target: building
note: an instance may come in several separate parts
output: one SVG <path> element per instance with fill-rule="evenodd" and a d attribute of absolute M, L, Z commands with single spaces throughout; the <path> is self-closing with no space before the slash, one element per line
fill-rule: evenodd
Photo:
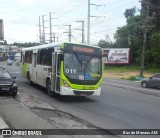
<path fill-rule="evenodd" d="M 13 58 L 13 59 L 17 59 L 20 60 L 21 54 L 21 49 L 20 48 L 16 46 L 6 45 L 0 45 L 0 59 L 3 60 L 1 59 L 6 60 L 7 60 L 9 56 Z"/>

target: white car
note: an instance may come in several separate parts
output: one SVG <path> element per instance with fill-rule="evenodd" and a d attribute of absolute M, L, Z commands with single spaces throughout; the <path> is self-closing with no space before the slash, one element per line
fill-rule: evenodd
<path fill-rule="evenodd" d="M 12 65 L 13 64 L 13 60 L 9 59 L 7 61 L 7 65 Z"/>

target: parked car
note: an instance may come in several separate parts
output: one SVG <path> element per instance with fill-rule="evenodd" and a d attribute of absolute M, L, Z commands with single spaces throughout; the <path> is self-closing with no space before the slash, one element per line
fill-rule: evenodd
<path fill-rule="evenodd" d="M 141 86 L 145 88 L 150 87 L 160 88 L 160 73 L 158 74 L 156 74 L 148 78 L 145 78 L 141 80 Z"/>
<path fill-rule="evenodd" d="M 17 84 L 14 79 L 17 77 L 12 77 L 11 74 L 2 67 L 0 67 L 0 93 L 7 93 L 12 95 L 13 97 L 17 95 L 18 88 Z"/>
<path fill-rule="evenodd" d="M 2 57 L 0 57 L 0 61 L 4 61 L 4 58 Z"/>
<path fill-rule="evenodd" d="M 12 65 L 13 64 L 13 60 L 9 59 L 7 61 L 7 65 Z"/>

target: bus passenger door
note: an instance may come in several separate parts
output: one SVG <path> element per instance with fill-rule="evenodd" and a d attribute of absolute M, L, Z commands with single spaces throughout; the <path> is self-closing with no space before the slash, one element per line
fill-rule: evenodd
<path fill-rule="evenodd" d="M 58 93 L 60 92 L 60 62 L 61 62 L 60 58 L 60 54 L 58 53 L 53 53 L 52 56 L 52 76 L 51 85 L 52 83 L 51 88 L 52 90 Z"/>
<path fill-rule="evenodd" d="M 32 79 L 33 83 L 36 83 L 37 79 L 37 74 L 36 65 L 37 53 L 33 53 L 32 67 Z"/>

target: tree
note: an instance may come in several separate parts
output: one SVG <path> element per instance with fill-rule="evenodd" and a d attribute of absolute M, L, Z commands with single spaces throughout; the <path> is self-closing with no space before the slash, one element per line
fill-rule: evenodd
<path fill-rule="evenodd" d="M 7 45 L 7 41 L 5 39 L 4 41 L 4 45 Z"/>
<path fill-rule="evenodd" d="M 160 30 L 159 32 L 155 32 L 151 37 L 151 41 L 152 39 L 151 44 L 151 49 L 146 51 L 146 57 L 147 61 L 146 63 L 147 67 L 158 68 L 160 68 Z"/>
<path fill-rule="evenodd" d="M 13 45 L 21 47 L 30 47 L 40 45 L 39 43 L 33 42 L 23 43 L 19 43 L 15 42 L 11 45 Z"/>
<path fill-rule="evenodd" d="M 105 40 L 101 40 L 99 41 L 98 46 L 102 48 L 110 48 L 115 46 L 115 45 L 112 41 L 111 42 L 109 37 L 110 36 L 106 35 L 106 39 Z"/>
<path fill-rule="evenodd" d="M 124 14 L 126 19 L 127 19 L 135 15 L 136 11 L 136 7 L 134 7 L 130 9 L 126 9 L 125 13 Z"/>
<path fill-rule="evenodd" d="M 143 21 L 144 17 L 140 15 L 136 15 L 138 16 L 133 16 L 127 19 L 127 25 L 123 26 L 124 27 L 119 27 L 116 32 L 114 37 L 116 40 L 117 47 L 122 48 L 130 48 L 130 63 L 133 64 L 138 64 L 135 62 L 139 61 L 140 56 L 139 49 L 141 49 L 142 43 L 143 37 L 142 39 L 143 33 L 143 28 L 142 30 Z M 139 62 L 138 63 L 139 65 Z"/>

